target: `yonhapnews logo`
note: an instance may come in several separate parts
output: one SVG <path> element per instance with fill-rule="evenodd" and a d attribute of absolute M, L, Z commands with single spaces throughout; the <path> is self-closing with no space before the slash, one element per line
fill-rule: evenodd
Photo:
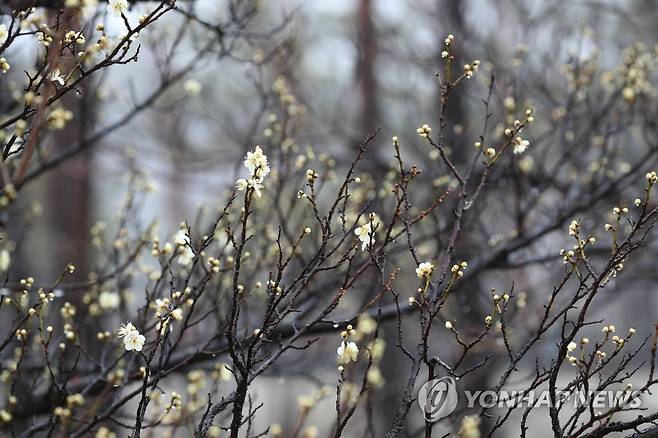
<path fill-rule="evenodd" d="M 428 381 L 420 388 L 417 399 L 420 407 L 423 412 L 425 420 L 431 422 L 435 422 L 451 414 L 456 408 L 458 401 L 458 397 L 455 380 L 450 377 L 442 377 L 444 378 L 433 379 Z"/>
<path fill-rule="evenodd" d="M 556 390 L 553 394 L 547 390 L 538 391 L 532 390 L 502 390 L 497 392 L 492 390 L 480 391 L 464 391 L 466 408 L 470 409 L 478 406 L 484 408 L 510 408 L 529 407 L 534 409 L 553 406 L 571 405 L 575 408 L 584 407 L 591 407 L 595 409 L 602 409 L 622 406 L 631 409 L 637 409 L 642 406 L 641 391 L 631 391 L 630 386 L 623 390 L 589 391 L 574 389 L 567 391 Z M 435 378 L 425 383 L 419 390 L 417 400 L 426 421 L 435 422 L 451 414 L 456 408 L 459 398 L 456 386 L 456 380 L 451 377 L 447 376 L 442 378 Z"/>

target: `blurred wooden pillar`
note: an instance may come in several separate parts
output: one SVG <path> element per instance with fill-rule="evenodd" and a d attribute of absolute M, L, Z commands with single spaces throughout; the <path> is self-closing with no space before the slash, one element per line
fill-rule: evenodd
<path fill-rule="evenodd" d="M 56 264 L 53 268 L 58 271 L 70 261 L 76 266 L 75 276 L 80 279 L 85 278 L 89 271 L 88 249 L 89 241 L 91 198 L 90 171 L 90 159 L 87 153 L 83 152 L 72 159 L 67 161 L 44 177 L 45 211 L 49 221 L 50 234 L 53 238 L 51 253 Z M 78 143 L 86 135 L 93 121 L 93 96 L 88 95 L 85 84 L 81 84 L 80 93 L 71 93 L 62 99 L 62 105 L 73 113 L 73 119 L 63 130 L 54 132 L 48 150 L 49 154 L 56 154 Z M 60 27 L 56 37 L 62 39 L 68 30 L 78 31 L 82 29 L 77 9 L 66 8 L 60 18 Z M 58 67 L 64 75 L 75 68 L 76 62 L 72 55 L 66 54 L 59 58 Z M 56 23 L 58 10 L 48 10 L 49 20 L 53 27 Z M 56 50 L 59 44 L 53 41 L 52 48 Z"/>
<path fill-rule="evenodd" d="M 465 45 L 467 31 L 465 27 L 464 2 L 453 0 L 438 0 L 437 5 L 437 14 L 440 32 L 437 36 L 437 51 L 434 57 L 436 64 L 441 63 L 441 53 L 444 49 L 443 40 L 450 33 L 455 35 L 458 49 L 456 50 L 457 66 L 473 61 L 469 57 L 468 49 Z M 454 161 L 457 165 L 466 163 L 470 155 L 467 143 L 462 140 L 462 136 L 455 133 L 455 126 L 460 125 L 465 133 L 468 128 L 468 121 L 466 117 L 465 105 L 462 96 L 462 87 L 458 87 L 451 93 L 448 107 L 446 111 L 446 121 L 448 125 L 444 135 L 451 150 Z M 437 80 L 437 87 L 436 110 L 440 111 L 441 91 Z"/>
<path fill-rule="evenodd" d="M 25 246 L 18 254 L 13 270 L 15 275 L 39 277 L 39 284 L 47 284 L 59 276 L 69 262 L 76 266 L 74 279 L 86 279 L 89 269 L 88 257 L 91 201 L 91 187 L 89 175 L 90 160 L 88 154 L 83 152 L 42 175 L 24 189 L 27 197 L 20 200 L 38 201 L 43 207 L 43 215 L 36 223 Z M 37 149 L 31 159 L 30 168 L 40 159 L 46 160 L 64 150 L 75 146 L 88 132 L 94 117 L 94 96 L 88 95 L 86 84 L 80 84 L 77 92 L 68 93 L 56 104 L 50 106 L 46 114 L 59 105 L 73 112 L 73 119 L 60 131 L 49 130 L 46 121 L 38 133 L 39 137 Z M 70 8 L 62 10 L 54 8 L 45 11 L 47 21 L 51 27 L 53 40 L 49 47 L 49 60 L 54 64 L 48 66 L 48 72 L 59 68 L 64 76 L 76 67 L 76 61 L 70 52 L 59 57 L 60 42 L 68 31 L 81 29 L 77 10 Z M 22 229 L 23 223 L 12 223 L 12 228 L 18 232 Z M 29 205 L 25 203 L 21 208 L 28 209 Z M 45 87 L 56 86 L 49 83 Z"/>
<path fill-rule="evenodd" d="M 22 215 L 36 202 L 42 206 L 43 213 L 30 228 L 12 263 L 12 275 L 16 279 L 33 275 L 39 284 L 51 284 L 64 270 L 69 262 L 77 268 L 72 276 L 68 274 L 65 281 L 86 279 L 89 272 L 89 241 L 91 198 L 90 160 L 87 154 L 82 153 L 64 162 L 59 166 L 44 173 L 36 180 L 25 186 L 21 192 L 19 208 L 24 210 L 9 219 L 10 236 L 14 237 L 23 232 Z M 49 130 L 46 120 L 38 132 L 38 145 L 29 165 L 30 169 L 41 160 L 46 160 L 64 150 L 75 146 L 89 129 L 93 120 L 94 97 L 87 94 L 86 85 L 78 86 L 79 93 L 71 92 L 55 105 L 50 106 L 46 114 L 60 105 L 73 112 L 73 118 L 62 131 Z M 75 11 L 69 9 L 61 13 L 57 8 L 45 11 L 47 21 L 51 27 L 53 40 L 49 48 L 49 60 L 55 61 L 47 70 L 59 68 L 64 75 L 76 67 L 76 62 L 71 54 L 57 55 L 61 40 L 67 31 L 82 29 Z M 82 293 L 74 293 L 63 298 L 82 310 Z M 81 322 L 85 312 L 80 311 L 78 315 Z M 92 331 L 82 331 L 90 336 Z M 48 83 L 47 87 L 54 86 Z"/>
<path fill-rule="evenodd" d="M 378 103 L 378 86 L 376 72 L 376 64 L 378 49 L 376 28 L 373 17 L 373 0 L 359 0 L 356 19 L 357 23 L 357 45 L 358 51 L 356 79 L 361 99 L 361 105 L 359 121 L 359 126 L 356 127 L 357 137 L 361 139 L 378 129 L 380 121 L 380 111 Z M 387 170 L 386 161 L 379 151 L 371 148 L 369 158 L 366 162 L 367 169 L 378 180 Z"/>
<path fill-rule="evenodd" d="M 357 66 L 358 70 L 358 81 L 362 100 L 361 115 L 361 123 L 363 130 L 369 133 L 374 131 L 377 127 L 378 116 L 377 93 L 377 82 L 375 72 L 375 66 L 377 54 L 377 37 L 372 15 L 372 0 L 360 0 L 357 13 L 358 29 L 358 37 L 359 57 Z"/>

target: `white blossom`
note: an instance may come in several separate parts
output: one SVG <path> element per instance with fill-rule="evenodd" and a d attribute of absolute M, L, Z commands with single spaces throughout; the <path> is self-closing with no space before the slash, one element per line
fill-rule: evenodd
<path fill-rule="evenodd" d="M 358 348 L 356 343 L 350 341 L 348 342 L 343 341 L 337 350 L 338 360 L 339 364 L 346 364 L 352 361 L 356 361 L 358 356 Z"/>
<path fill-rule="evenodd" d="M 428 124 L 424 124 L 419 128 L 417 129 L 417 133 L 422 137 L 427 138 L 431 132 L 431 128 Z"/>
<path fill-rule="evenodd" d="M 248 183 L 246 179 L 242 178 L 241 178 L 236 181 L 236 189 L 239 191 L 243 191 L 247 189 L 248 187 Z"/>
<path fill-rule="evenodd" d="M 259 180 L 252 178 L 251 177 L 248 181 L 248 186 L 252 188 L 253 188 L 255 195 L 260 198 L 262 196 L 261 191 L 262 187 L 263 189 L 263 184 Z"/>
<path fill-rule="evenodd" d="M 421 262 L 416 269 L 416 273 L 419 278 L 424 278 L 429 276 L 434 268 L 433 264 L 429 262 Z"/>
<path fill-rule="evenodd" d="M 127 10 L 128 6 L 127 0 L 109 0 L 107 8 L 107 11 L 111 14 L 115 16 L 121 16 L 123 12 Z"/>
<path fill-rule="evenodd" d="M 157 300 L 156 298 L 154 305 L 155 305 L 155 309 L 158 314 L 161 314 L 165 312 L 168 308 L 168 302 L 162 299 L 158 298 Z"/>
<path fill-rule="evenodd" d="M 461 426 L 459 430 L 459 437 L 466 438 L 480 438 L 480 429 L 479 431 L 480 420 L 481 419 L 474 415 L 472 416 L 466 416 L 462 419 Z"/>
<path fill-rule="evenodd" d="M 61 73 L 59 69 L 55 69 L 50 75 L 50 81 L 53 82 L 57 82 L 61 85 L 64 86 L 66 81 L 64 77 Z"/>
<path fill-rule="evenodd" d="M 187 241 L 187 235 L 185 229 L 180 228 L 174 235 L 173 237 L 173 241 L 176 245 L 183 246 L 181 245 L 186 245 Z"/>
<path fill-rule="evenodd" d="M 514 142 L 514 151 L 513 149 L 514 154 L 522 154 L 526 150 L 529 145 L 529 141 L 527 140 L 522 139 L 519 137 L 517 137 Z"/>
<path fill-rule="evenodd" d="M 127 323 L 123 324 L 122 323 L 118 331 L 118 336 L 121 338 L 125 337 L 128 333 L 135 331 L 137 331 L 136 327 L 130 322 Z"/>
<path fill-rule="evenodd" d="M 8 37 L 8 29 L 6 25 L 2 24 L 0 24 L 0 44 L 4 44 L 6 41 Z"/>
<path fill-rule="evenodd" d="M 189 79 L 183 84 L 183 88 L 185 92 L 188 96 L 197 96 L 201 93 L 202 88 L 201 84 L 197 81 L 193 79 Z"/>
<path fill-rule="evenodd" d="M 176 308 L 171 312 L 171 316 L 176 320 L 181 320 L 183 316 L 183 312 L 181 308 Z"/>
<path fill-rule="evenodd" d="M 98 301 L 100 307 L 106 310 L 115 309 L 119 307 L 120 301 L 120 297 L 118 293 L 108 291 L 104 291 L 100 293 Z"/>
<path fill-rule="evenodd" d="M 177 260 L 179 264 L 185 266 L 189 266 L 192 264 L 194 257 L 194 253 L 189 246 L 182 246 L 179 250 L 179 255 L 178 260 Z"/>
<path fill-rule="evenodd" d="M 256 146 L 253 152 L 249 151 L 244 161 L 244 166 L 249 170 L 250 174 L 248 179 L 241 178 L 236 181 L 236 189 L 239 191 L 244 191 L 248 188 L 252 188 L 256 196 L 260 198 L 263 185 L 264 178 L 269 174 L 271 170 L 268 164 L 267 158 L 264 154 L 260 146 Z"/>
<path fill-rule="evenodd" d="M 264 154 L 260 146 L 256 146 L 253 152 L 249 151 L 244 161 L 244 164 L 250 172 L 251 176 L 258 182 L 262 182 L 263 178 L 270 173 L 270 169 L 267 158 Z"/>
<path fill-rule="evenodd" d="M 141 351 L 145 342 L 145 337 L 136 330 L 128 333 L 124 338 L 124 346 L 127 351 Z"/>
<path fill-rule="evenodd" d="M 122 324 L 118 331 L 119 338 L 123 338 L 124 344 L 124 348 L 128 351 L 141 351 L 145 342 L 145 338 L 136 328 L 132 323 L 129 322 L 125 324 Z"/>
<path fill-rule="evenodd" d="M 369 221 L 369 222 L 362 226 L 356 228 L 354 231 L 355 234 L 362 243 L 362 251 L 364 251 L 370 246 L 374 245 L 375 241 L 375 237 L 374 232 L 379 222 L 378 222 L 373 213 Z"/>

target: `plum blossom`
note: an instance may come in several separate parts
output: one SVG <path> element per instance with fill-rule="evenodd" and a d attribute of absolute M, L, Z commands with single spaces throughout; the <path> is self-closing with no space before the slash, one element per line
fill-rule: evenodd
<path fill-rule="evenodd" d="M 194 252 L 192 250 L 189 246 L 180 246 L 178 252 L 178 257 L 177 261 L 180 265 L 187 266 L 191 265 L 195 256 Z"/>
<path fill-rule="evenodd" d="M 143 346 L 145 342 L 145 337 L 137 331 L 134 331 L 127 334 L 124 338 L 124 346 L 127 351 L 142 351 Z"/>
<path fill-rule="evenodd" d="M 372 230 L 371 224 L 370 222 L 365 225 L 360 227 L 357 227 L 354 231 L 356 235 L 362 243 L 362 251 L 364 251 L 370 246 L 374 244 L 374 236 Z"/>
<path fill-rule="evenodd" d="M 55 69 L 50 75 L 50 81 L 53 82 L 58 82 L 60 85 L 64 86 L 66 81 L 64 77 L 59 69 Z"/>
<path fill-rule="evenodd" d="M 181 246 L 186 245 L 187 241 L 187 234 L 184 228 L 180 228 L 174 235 L 173 237 L 173 241 L 176 245 Z"/>
<path fill-rule="evenodd" d="M 244 164 L 250 172 L 252 177 L 259 182 L 262 182 L 263 178 L 270 173 L 270 169 L 267 157 L 263 152 L 260 146 L 256 146 L 253 152 L 249 151 L 244 161 Z"/>
<path fill-rule="evenodd" d="M 136 327 L 130 322 L 127 322 L 129 323 L 122 324 L 118 330 L 118 336 L 121 338 L 125 337 L 127 334 L 133 331 L 137 331 Z"/>
<path fill-rule="evenodd" d="M 378 219 L 374 213 L 370 214 L 369 222 L 362 226 L 356 228 L 354 231 L 355 234 L 362 243 L 362 251 L 364 251 L 370 246 L 374 245 L 375 241 L 375 231 L 379 223 Z"/>
<path fill-rule="evenodd" d="M 263 182 L 265 177 L 269 174 L 271 170 L 269 166 L 267 157 L 263 152 L 260 146 L 256 146 L 254 151 L 249 151 L 244 161 L 244 166 L 250 171 L 250 177 L 247 179 L 241 178 L 236 181 L 236 189 L 239 191 L 244 191 L 249 188 L 253 189 L 255 195 L 260 198 L 262 196 Z"/>
<path fill-rule="evenodd" d="M 107 8 L 107 11 L 111 14 L 118 17 L 122 15 L 123 12 L 127 10 L 128 6 L 127 0 L 109 0 Z"/>
<path fill-rule="evenodd" d="M 0 24 L 0 44 L 4 44 L 6 41 L 8 37 L 8 29 L 6 25 L 4 24 Z"/>
<path fill-rule="evenodd" d="M 197 81 L 193 79 L 188 79 L 183 85 L 184 90 L 187 95 L 190 96 L 198 96 L 202 90 L 202 88 L 201 84 Z"/>
<path fill-rule="evenodd" d="M 430 276 L 434 268 L 434 266 L 432 263 L 428 262 L 421 262 L 416 269 L 416 273 L 419 279 L 420 278 L 425 278 Z"/>
<path fill-rule="evenodd" d="M 121 325 L 118 331 L 118 336 L 123 339 L 124 344 L 124 348 L 128 351 L 141 351 L 145 342 L 145 338 L 136 328 L 132 323 L 129 322 Z"/>
<path fill-rule="evenodd" d="M 114 292 L 106 291 L 102 291 L 99 296 L 98 302 L 101 308 L 106 310 L 115 309 L 119 307 L 120 303 L 120 297 L 118 293 Z"/>
<path fill-rule="evenodd" d="M 522 154 L 526 150 L 529 145 L 529 141 L 521 138 L 522 137 L 517 137 L 514 141 L 514 151 L 513 149 L 514 154 Z"/>
<path fill-rule="evenodd" d="M 356 361 L 358 357 L 358 348 L 355 342 L 349 341 L 343 341 L 337 350 L 338 360 L 339 364 L 347 364 L 351 361 Z"/>

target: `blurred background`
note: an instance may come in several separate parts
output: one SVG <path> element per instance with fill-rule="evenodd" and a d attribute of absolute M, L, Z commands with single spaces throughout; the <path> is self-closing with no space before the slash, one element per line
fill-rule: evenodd
<path fill-rule="evenodd" d="M 442 41 L 451 32 L 459 42 L 459 56 L 465 60 L 480 58 L 486 72 L 496 69 L 499 97 L 533 81 L 560 89 L 567 86 L 559 70 L 574 57 L 585 59 L 594 56 L 602 69 L 615 67 L 623 48 L 640 41 L 651 47 L 658 39 L 653 24 L 658 14 L 653 0 L 544 2 L 466 0 L 453 1 L 338 0 L 329 2 L 261 2 L 257 17 L 263 34 L 274 28 L 273 37 L 238 42 L 230 55 L 216 53 L 188 66 L 198 56 L 200 35 L 204 32 L 177 15 L 164 16 L 159 29 L 144 36 L 139 62 L 110 68 L 88 98 L 77 97 L 69 109 L 84 108 L 84 113 L 74 115 L 74 123 L 52 139 L 53 151 L 82 132 L 96 132 L 134 112 L 132 119 L 103 138 L 93 150 L 54 169 L 48 181 L 31 183 L 29 200 L 40 203 L 47 214 L 38 223 L 39 234 L 31 234 L 36 242 L 50 241 L 56 254 L 39 267 L 47 277 L 60 269 L 48 264 L 64 259 L 85 263 L 88 231 L 96 220 L 111 215 L 125 190 L 125 154 L 134 152 L 137 166 L 147 173 L 155 191 L 143 207 L 144 218 L 158 217 L 164 229 L 174 229 L 182 219 L 180 211 L 189 211 L 231 186 L 245 151 L 262 139 L 268 113 L 264 102 L 277 76 L 285 76 L 308 115 L 296 141 L 301 149 L 311 145 L 319 152 L 328 152 L 343 162 L 351 161 L 356 145 L 369 133 L 381 128 L 380 143 L 386 144 L 393 134 L 407 141 L 409 149 L 417 149 L 415 125 L 436 120 L 438 109 L 438 82 L 433 75 L 439 70 Z M 453 96 L 450 111 L 454 141 L 472 143 L 465 133 L 481 117 L 480 102 L 486 92 L 486 85 L 472 85 Z M 194 1 L 195 13 L 221 23 L 228 15 L 224 2 Z M 170 73 L 162 68 L 185 74 L 145 110 L 135 111 L 135 106 L 148 98 Z M 380 146 L 374 150 L 373 166 L 387 171 L 393 158 L 389 147 Z M 4 90 L 18 87 L 10 80 L 21 75 L 18 59 L 15 68 L 3 81 Z M 118 17 L 106 17 L 109 32 L 120 33 L 122 25 Z M 17 55 L 26 67 L 35 53 L 23 46 Z M 171 51 L 172 40 L 182 25 L 191 27 Z M 137 3 L 130 12 L 135 18 L 149 8 Z M 427 160 L 427 151 L 414 150 L 417 158 Z M 487 83 L 488 73 L 482 73 L 476 81 Z"/>
<path fill-rule="evenodd" d="M 639 43 L 649 53 L 658 42 L 658 3 L 654 0 L 605 1 L 413 0 L 260 1 L 248 27 L 235 22 L 229 2 L 215 0 L 177 1 L 183 13 L 165 15 L 154 28 L 139 36 L 141 47 L 138 62 L 110 67 L 80 93 L 66 97 L 64 104 L 74 115 L 71 124 L 49 136 L 44 151 L 46 159 L 84 141 L 90 145 L 38 178 L 26 182 L 15 209 L 26 212 L 30 225 L 9 216 L 6 244 L 12 246 L 11 271 L 14 279 L 30 275 L 50 283 L 68 262 L 76 264 L 76 279 L 86 279 L 98 258 L 91 244 L 90 231 L 119 212 L 130 184 L 128 169 L 138 169 L 142 178 L 137 182 L 149 195 L 139 198 L 136 221 L 144 224 L 156 219 L 163 240 L 175 232 L 181 220 L 193 224 L 200 212 L 217 209 L 240 175 L 243 156 L 257 144 L 268 145 L 276 128 L 271 117 L 283 86 L 295 100 L 286 110 L 300 121 L 281 147 L 332 165 L 333 172 L 342 173 L 352 161 L 360 143 L 380 128 L 361 172 L 373 198 L 390 188 L 389 172 L 395 165 L 389 138 L 398 135 L 408 161 L 431 171 L 424 189 L 429 197 L 453 187 L 456 182 L 438 172 L 438 159 L 415 132 L 422 123 L 439 126 L 440 90 L 435 74 L 442 70 L 443 38 L 453 33 L 458 66 L 479 58 L 480 72 L 452 95 L 447 117 L 446 142 L 457 164 L 471 163 L 484 118 L 482 102 L 495 75 L 492 103 L 497 112 L 490 129 L 501 132 L 506 108 L 537 107 L 537 119 L 556 120 L 572 105 L 566 97 L 580 81 L 596 81 L 600 90 L 588 92 L 581 108 L 601 106 L 607 82 L 624 57 L 624 49 Z M 320 370 L 295 358 L 278 366 L 293 376 L 265 378 L 254 388 L 259 397 L 280 401 L 266 404 L 258 420 L 260 427 L 275 422 L 291 427 L 297 416 L 297 397 L 333 381 L 334 364 Z M 592 318 L 605 317 L 621 327 L 650 327 L 656 319 L 655 251 L 649 254 L 641 277 L 605 292 L 604 304 Z M 511 237 L 518 225 L 504 193 L 536 196 L 543 186 L 528 176 L 526 188 L 515 188 L 510 180 L 501 179 L 492 184 L 504 194 L 490 199 L 482 207 L 480 234 L 465 235 L 459 259 L 469 260 L 478 254 L 479 245 L 492 246 Z M 388 348 L 380 369 L 387 383 L 368 409 L 375 409 L 374 436 L 381 437 L 406 381 L 406 361 L 395 348 L 396 329 L 391 324 L 383 329 Z M 463 288 L 487 293 L 490 287 L 507 288 L 513 277 L 515 290 L 528 294 L 530 303 L 538 304 L 531 291 L 550 283 L 561 267 L 547 263 L 535 267 L 515 266 L 479 276 Z M 539 154 L 543 146 L 558 143 L 565 149 L 576 143 L 577 117 L 559 132 L 533 127 L 527 136 L 538 152 L 515 163 L 515 172 L 524 176 L 551 159 Z M 642 132 L 629 128 L 610 146 L 619 159 L 601 165 L 615 176 L 642 156 Z M 36 48 L 26 44 L 12 48 L 13 68 L 0 82 L 0 100 L 11 101 L 21 86 L 22 71 L 31 69 Z M 559 191 L 553 194 L 556 205 L 571 196 L 569 183 L 595 171 L 583 156 L 583 162 L 564 171 Z M 556 253 L 565 240 L 549 232 L 520 256 Z M 321 437 L 333 420 L 332 396 L 311 413 L 308 422 L 319 426 Z M 122 20 L 92 8 L 78 19 L 105 23 L 108 34 L 121 34 Z M 459 295 L 454 311 L 466 316 L 487 304 L 472 294 Z M 423 424 L 415 406 L 406 434 L 414 437 Z M 135 20 L 152 5 L 139 1 L 127 15 Z M 647 107 L 656 109 L 655 91 L 642 89 Z M 489 388 L 486 375 L 464 387 Z M 548 338 L 540 347 L 550 354 L 556 345 Z M 224 32 L 221 44 L 206 44 L 218 32 Z M 431 254 L 437 249 L 433 242 L 424 250 L 420 253 Z M 551 202 L 545 200 L 540 211 L 550 213 Z M 548 428 L 531 436 L 552 436 Z M 360 436 L 359 418 L 351 436 Z M 532 420 L 549 425 L 545 415 Z"/>

